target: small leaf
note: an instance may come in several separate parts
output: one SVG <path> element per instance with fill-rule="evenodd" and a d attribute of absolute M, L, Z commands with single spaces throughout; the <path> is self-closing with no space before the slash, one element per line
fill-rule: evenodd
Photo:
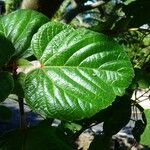
<path fill-rule="evenodd" d="M 144 109 L 145 116 L 146 114 L 147 124 L 143 134 L 142 133 L 140 143 L 144 145 L 150 146 L 150 109 L 146 109 L 145 111 Z"/>
<path fill-rule="evenodd" d="M 74 133 L 76 133 L 76 132 L 81 130 L 82 128 L 82 126 L 78 124 L 71 122 L 67 122 L 65 123 L 64 123 L 63 127 L 67 130 L 69 130 Z"/>
<path fill-rule="evenodd" d="M 8 63 L 11 57 L 15 51 L 15 49 L 12 43 L 2 35 L 0 33 L 0 67 L 1 67 Z"/>
<path fill-rule="evenodd" d="M 133 86 L 132 84 L 133 88 L 137 86 L 138 83 L 138 87 L 142 89 L 145 89 L 150 87 L 150 79 L 149 81 L 150 77 L 150 73 L 145 71 L 141 69 L 136 69 L 135 72 L 135 76 L 133 82 Z"/>
<path fill-rule="evenodd" d="M 13 78 L 11 74 L 7 72 L 0 72 L 0 102 L 4 101 L 12 91 L 14 86 L 14 83 Z"/>
<path fill-rule="evenodd" d="M 41 63 L 41 68 L 35 70 L 29 73 L 26 78 L 24 87 L 26 100 L 32 109 L 38 112 L 42 115 L 46 117 L 58 118 L 64 120 L 74 120 L 86 118 L 90 117 L 98 112 L 103 109 L 109 106 L 115 98 L 116 95 L 122 95 L 129 84 L 133 75 L 132 67 L 127 55 L 124 51 L 123 48 L 109 38 L 101 34 L 85 29 L 74 29 L 70 27 L 63 24 L 50 22 L 42 26 L 38 33 L 34 35 L 32 42 L 32 48 L 36 57 L 38 58 Z"/>
<path fill-rule="evenodd" d="M 32 65 L 28 60 L 21 58 L 22 59 L 18 59 L 16 62 L 17 66 L 19 66 L 20 68 L 20 66 L 24 67 L 28 66 L 32 66 Z"/>
<path fill-rule="evenodd" d="M 12 115 L 12 111 L 8 108 L 4 106 L 0 105 L 0 120 L 9 120 L 10 119 Z"/>
<path fill-rule="evenodd" d="M 11 13 L 5 16 L 0 19 L 0 33 L 7 37 L 13 44 L 16 50 L 14 54 L 14 57 L 20 58 L 21 57 L 25 57 L 29 55 L 25 52 L 29 50 L 31 40 L 34 33 L 36 33 L 40 26 L 41 26 L 50 20 L 45 16 L 40 13 L 37 12 L 32 10 L 18 10 L 16 11 Z"/>

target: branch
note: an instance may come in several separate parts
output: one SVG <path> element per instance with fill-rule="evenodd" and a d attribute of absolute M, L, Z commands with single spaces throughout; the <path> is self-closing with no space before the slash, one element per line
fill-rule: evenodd
<path fill-rule="evenodd" d="M 23 100 L 24 102 L 23 98 L 19 97 L 18 98 L 19 102 L 20 116 L 20 127 L 22 131 L 25 131 L 27 127 L 25 115 L 24 108 L 24 104 Z"/>
<path fill-rule="evenodd" d="M 73 19 L 74 18 L 80 13 L 84 12 L 85 11 L 93 9 L 101 6 L 105 4 L 105 2 L 103 1 L 99 1 L 88 5 L 84 5 L 82 2 L 81 4 L 77 3 L 77 5 L 68 12 L 65 13 L 62 19 L 65 23 L 70 23 Z"/>

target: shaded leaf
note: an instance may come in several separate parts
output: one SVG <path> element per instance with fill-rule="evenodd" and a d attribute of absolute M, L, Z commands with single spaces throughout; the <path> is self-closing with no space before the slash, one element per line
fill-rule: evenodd
<path fill-rule="evenodd" d="M 145 129 L 145 128 L 147 124 L 147 120 L 144 112 L 144 108 L 140 105 L 139 104 L 134 102 L 134 107 L 138 108 L 138 109 L 140 112 L 141 118 L 137 120 L 135 120 L 135 124 L 133 129 L 132 132 L 133 135 L 135 139 L 138 143 L 140 142 L 140 138 Z"/>
<path fill-rule="evenodd" d="M 41 67 L 29 73 L 26 78 L 24 87 L 26 100 L 32 109 L 38 112 L 42 115 L 46 117 L 58 118 L 64 120 L 74 120 L 86 118 L 90 117 L 96 113 L 110 105 L 114 99 L 116 95 L 122 95 L 129 84 L 133 75 L 133 72 L 131 64 L 123 48 L 109 38 L 103 35 L 89 30 L 83 29 L 73 29 L 70 27 L 63 24 L 57 23 L 52 22 L 42 26 L 38 33 L 34 37 L 32 41 L 32 48 L 35 55 L 41 63 Z"/>
<path fill-rule="evenodd" d="M 1 67 L 8 63 L 11 57 L 15 51 L 15 49 L 12 43 L 2 35 L 0 33 L 0 67 Z"/>
<path fill-rule="evenodd" d="M 25 76 L 25 73 L 19 73 L 18 75 L 14 77 L 14 88 L 13 93 L 17 95 L 19 97 L 24 98 L 24 93 L 23 86 L 26 74 Z"/>
<path fill-rule="evenodd" d="M 14 83 L 13 78 L 11 74 L 7 72 L 0 72 L 0 102 L 4 101 L 12 91 L 14 86 Z"/>
<path fill-rule="evenodd" d="M 140 142 L 140 138 L 142 134 L 143 133 L 146 126 L 146 124 L 141 120 L 137 120 L 135 123 L 135 125 L 132 131 L 132 133 L 134 137 L 138 143 Z"/>
<path fill-rule="evenodd" d="M 89 149 L 90 150 L 100 150 L 98 149 L 105 150 L 110 150 L 112 137 L 111 136 L 97 135 L 93 138 L 95 139 L 91 142 Z"/>
<path fill-rule="evenodd" d="M 45 16 L 40 13 L 37 12 L 32 10 L 18 10 L 16 11 L 11 13 L 5 16 L 0 19 L 0 33 L 7 37 L 13 44 L 16 50 L 15 49 L 14 57 L 21 58 L 19 57 L 24 57 L 28 56 L 28 53 L 25 52 L 28 51 L 33 34 L 36 33 L 40 26 L 44 24 L 50 20 Z"/>
<path fill-rule="evenodd" d="M 65 139 L 61 139 L 57 133 L 55 128 L 52 127 L 45 124 L 38 124 L 40 125 L 30 128 L 28 128 L 26 132 L 23 132 L 19 130 L 15 130 L 11 132 L 9 132 L 2 137 L 0 139 L 0 149 L 3 150 L 19 150 L 23 149 L 28 150 L 49 150 L 63 150 L 61 149 L 67 150 L 71 150 L 70 146 L 66 143 L 65 144 Z"/>
<path fill-rule="evenodd" d="M 150 73 L 147 72 L 141 69 L 136 69 L 135 72 L 135 76 L 133 82 L 133 87 L 136 87 L 138 85 L 139 88 L 144 89 L 149 88 L 150 86 Z"/>
<path fill-rule="evenodd" d="M 131 113 L 131 97 L 127 95 L 125 95 L 121 97 L 117 97 L 116 100 L 115 100 L 110 108 L 109 115 L 108 114 L 104 117 L 106 118 L 103 125 L 103 131 L 106 136 L 110 136 L 111 138 L 111 136 L 116 134 L 130 121 Z"/>
<path fill-rule="evenodd" d="M 149 14 L 150 1 L 148 0 L 137 0 L 135 1 L 134 1 L 129 4 L 124 6 L 123 10 L 125 13 L 128 19 L 129 18 L 130 18 L 129 27 L 139 27 L 144 24 L 150 24 L 150 12 Z"/>
<path fill-rule="evenodd" d="M 8 108 L 2 105 L 0 105 L 0 120 L 9 120 L 10 119 L 12 115 L 12 111 Z"/>

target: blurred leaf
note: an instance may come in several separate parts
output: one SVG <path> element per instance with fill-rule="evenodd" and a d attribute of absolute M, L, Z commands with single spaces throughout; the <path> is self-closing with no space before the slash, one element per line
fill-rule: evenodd
<path fill-rule="evenodd" d="M 150 109 L 146 109 L 145 111 L 144 109 L 145 116 L 146 114 L 147 124 L 143 134 L 141 136 L 140 143 L 144 145 L 150 146 Z"/>
<path fill-rule="evenodd" d="M 22 98 L 24 98 L 24 93 L 23 86 L 26 75 L 27 74 L 21 73 L 17 74 L 14 78 L 14 88 L 13 93 Z"/>
<path fill-rule="evenodd" d="M 130 95 L 128 96 L 129 95 L 125 95 L 121 97 L 117 97 L 116 100 L 115 100 L 110 108 L 109 116 L 107 116 L 107 120 L 106 118 L 103 125 L 103 131 L 105 136 L 110 136 L 110 137 L 115 134 L 119 132 L 130 120 L 131 112 L 131 97 Z"/>
<path fill-rule="evenodd" d="M 16 63 L 17 63 L 17 66 L 32 66 L 32 65 L 28 60 L 24 59 L 18 59 Z"/>
<path fill-rule="evenodd" d="M 89 150 L 100 150 L 98 149 L 105 150 L 109 150 L 111 146 L 112 135 L 116 134 L 117 133 L 130 121 L 131 111 L 131 104 L 130 95 L 125 95 L 121 97 L 117 97 L 117 99 L 113 102 L 112 106 L 110 106 L 105 110 L 109 110 L 105 113 L 103 128 L 103 133 L 100 135 L 96 135 L 90 146 Z"/>
<path fill-rule="evenodd" d="M 10 119 L 12 115 L 12 111 L 8 108 L 2 105 L 0 105 L 0 119 L 1 121 L 5 120 L 3 121 L 8 120 Z"/>
<path fill-rule="evenodd" d="M 144 45 L 150 46 L 150 34 L 148 34 L 143 40 Z"/>
<path fill-rule="evenodd" d="M 147 72 L 141 69 L 135 69 L 135 76 L 133 80 L 133 86 L 132 84 L 133 88 L 137 87 L 137 84 L 139 88 L 145 89 L 150 87 L 150 73 Z"/>
<path fill-rule="evenodd" d="M 137 1 L 135 0 L 123 0 L 121 1 L 125 2 L 126 6 L 127 5 L 132 2 Z"/>
<path fill-rule="evenodd" d="M 110 143 L 111 145 L 111 139 L 113 139 L 109 136 L 100 135 L 96 135 L 94 138 L 94 139 L 91 143 L 89 149 L 90 150 L 110 150 L 110 145 L 111 147 Z"/>
<path fill-rule="evenodd" d="M 13 78 L 11 74 L 7 72 L 0 72 L 0 102 L 4 101 L 12 91 L 14 87 L 14 82 Z"/>
<path fill-rule="evenodd" d="M 66 142 L 65 144 L 65 139 L 61 139 L 57 133 L 57 132 L 56 128 L 52 127 L 46 123 L 41 123 L 35 127 L 29 128 L 24 132 L 19 130 L 15 130 L 11 132 L 6 133 L 5 135 L 0 138 L 0 149 L 3 150 L 22 150 L 20 149 L 29 150 L 67 150 L 72 150 L 72 149 Z M 64 136 L 65 138 L 65 135 Z"/>
<path fill-rule="evenodd" d="M 69 130 L 74 133 L 77 131 L 81 130 L 82 128 L 82 126 L 78 124 L 70 122 L 67 122 L 63 124 L 63 128 Z"/>
<path fill-rule="evenodd" d="M 33 34 L 36 33 L 40 26 L 41 26 L 50 20 L 45 16 L 42 14 L 32 10 L 24 10 L 19 9 L 19 10 L 13 12 L 7 15 L 3 16 L 0 20 L 0 33 L 2 34 L 12 42 L 15 48 L 15 52 L 13 56 L 18 58 L 22 57 L 26 57 L 28 54 L 26 52 L 30 46 L 30 44 Z"/>
<path fill-rule="evenodd" d="M 149 11 L 150 5 L 150 1 L 148 0 L 138 0 L 134 1 L 127 5 L 124 5 L 123 10 L 125 13 L 128 19 L 129 18 L 131 19 L 129 25 L 129 27 L 139 27 L 143 25 L 144 24 L 150 24 L 150 15 Z"/>
<path fill-rule="evenodd" d="M 148 64 L 147 67 L 145 67 L 145 64 L 150 62 L 150 46 L 143 40 L 148 39 L 148 36 L 146 35 L 150 34 L 146 31 L 146 32 L 137 28 L 136 30 L 131 30 L 127 32 L 125 32 L 121 34 L 115 38 L 116 41 L 123 45 L 127 52 L 134 67 L 134 68 L 138 68 L 143 69 L 147 71 L 148 69 L 145 68 L 149 68 L 150 68 Z"/>
<path fill-rule="evenodd" d="M 141 137 L 141 136 L 143 133 L 146 126 L 146 124 L 141 120 L 137 120 L 135 123 L 135 125 L 132 131 L 132 133 L 134 137 L 139 144 Z"/>
<path fill-rule="evenodd" d="M 15 49 L 12 43 L 6 38 L 2 35 L 0 33 L 0 67 L 2 67 L 8 63 L 11 58 L 11 57 L 15 51 Z"/>

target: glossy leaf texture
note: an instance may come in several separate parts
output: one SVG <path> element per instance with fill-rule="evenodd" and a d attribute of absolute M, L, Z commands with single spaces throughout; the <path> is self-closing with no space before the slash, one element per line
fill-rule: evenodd
<path fill-rule="evenodd" d="M 143 134 L 141 135 L 140 139 L 140 143 L 144 145 L 150 146 L 150 109 L 145 109 L 144 112 L 146 116 L 147 122 L 147 124 Z"/>
<path fill-rule="evenodd" d="M 34 53 L 37 58 L 41 63 L 41 68 L 35 70 L 29 73 L 26 78 L 24 87 L 26 100 L 32 109 L 38 112 L 42 115 L 46 117 L 58 118 L 64 120 L 74 120 L 86 118 L 90 117 L 111 104 L 114 99 L 116 95 L 122 95 L 125 89 L 129 84 L 133 75 L 133 72 L 131 64 L 123 48 L 109 38 L 102 34 L 97 33 L 83 28 L 79 29 L 74 29 L 69 26 L 59 23 L 51 22 L 44 25 L 40 28 L 39 32 L 35 34 L 31 43 Z"/>
<path fill-rule="evenodd" d="M 40 26 L 41 26 L 50 20 L 45 16 L 40 13 L 37 12 L 32 10 L 18 10 L 16 11 L 11 13 L 1 18 L 0 19 L 0 33 L 2 34 L 12 42 L 16 50 L 15 49 L 14 57 L 20 58 L 21 57 L 26 57 L 30 54 L 29 50 L 30 48 L 30 44 L 33 34 L 36 33 Z"/>
<path fill-rule="evenodd" d="M 12 91 L 14 86 L 14 83 L 13 78 L 11 74 L 7 72 L 0 72 L 0 102 L 4 101 Z"/>
<path fill-rule="evenodd" d="M 0 67 L 2 67 L 8 63 L 11 58 L 11 57 L 15 51 L 15 49 L 12 43 L 6 38 L 2 35 L 0 33 Z"/>

